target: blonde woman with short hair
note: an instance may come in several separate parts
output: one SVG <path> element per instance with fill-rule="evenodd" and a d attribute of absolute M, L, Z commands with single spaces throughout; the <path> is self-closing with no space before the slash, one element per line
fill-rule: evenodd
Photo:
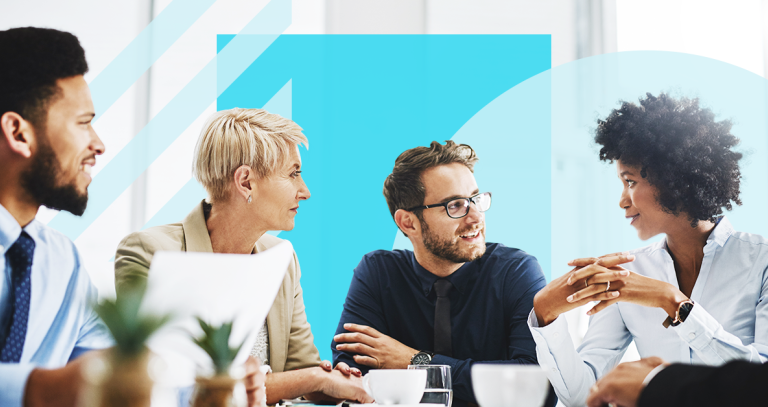
<path fill-rule="evenodd" d="M 196 206 L 181 223 L 158 226 L 128 235 L 119 245 L 115 260 L 116 288 L 119 296 L 128 289 L 144 286 L 153 254 L 160 250 L 248 254 L 262 252 L 283 240 L 265 233 L 270 230 L 292 230 L 300 203 L 310 197 L 310 192 L 301 176 L 301 161 L 298 146 L 309 144 L 300 127 L 292 121 L 261 109 L 244 109 L 236 108 L 215 113 L 206 123 L 196 145 L 193 166 L 194 177 L 205 187 L 209 198 Z M 266 383 L 267 403 L 272 405 L 283 399 L 290 399 L 302 396 L 315 400 L 335 400 L 343 399 L 372 402 L 361 386 L 360 371 L 344 365 L 332 369 L 330 362 L 320 360 L 305 313 L 298 260 L 294 252 L 294 257 L 252 352 L 265 364 L 271 366 L 272 373 L 267 375 Z"/>

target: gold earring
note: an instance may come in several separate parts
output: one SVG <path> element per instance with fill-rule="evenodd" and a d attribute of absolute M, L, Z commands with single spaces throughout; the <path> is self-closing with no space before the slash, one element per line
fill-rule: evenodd
<path fill-rule="evenodd" d="M 252 202 L 252 198 L 250 194 L 247 199 L 247 203 L 250 204 Z"/>

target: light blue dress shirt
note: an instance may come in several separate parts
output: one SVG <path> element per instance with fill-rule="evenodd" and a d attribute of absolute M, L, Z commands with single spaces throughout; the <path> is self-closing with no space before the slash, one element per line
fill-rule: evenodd
<path fill-rule="evenodd" d="M 768 359 L 768 240 L 762 236 L 734 231 L 729 221 L 724 216 L 711 233 L 703 250 L 704 256 L 699 275 L 692 291 L 691 298 L 695 304 L 686 321 L 676 327 L 664 328 L 661 323 L 668 317 L 665 310 L 621 302 L 612 305 L 591 317 L 588 330 L 581 346 L 576 350 L 570 336 L 565 318 L 560 317 L 545 327 L 539 327 L 534 311 L 529 314 L 528 323 L 535 341 L 539 364 L 545 369 L 560 401 L 569 406 L 584 406 L 591 386 L 618 364 L 633 339 L 641 357 L 657 356 L 669 362 L 715 365 L 738 359 L 761 363 Z M 666 240 L 631 252 L 637 257 L 623 267 L 640 274 L 678 286 L 673 260 L 666 249 Z"/>
<path fill-rule="evenodd" d="M 97 299 L 97 292 L 83 266 L 75 245 L 67 237 L 33 219 L 24 229 L 36 243 L 31 273 L 31 294 L 28 327 L 20 363 L 0 363 L 0 406 L 22 406 L 25 386 L 30 372 L 37 367 L 46 368 L 60 368 L 87 350 L 104 348 L 112 345 L 112 340 L 106 328 L 89 305 Z M 11 279 L 11 268 L 6 262 L 5 253 L 20 236 L 22 229 L 14 217 L 0 204 L 0 270 L 4 271 L 0 279 L 0 318 L 9 318 Z"/>

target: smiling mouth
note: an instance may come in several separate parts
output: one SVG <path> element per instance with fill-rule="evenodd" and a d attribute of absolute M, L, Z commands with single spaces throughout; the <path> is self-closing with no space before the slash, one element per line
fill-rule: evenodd
<path fill-rule="evenodd" d="M 638 217 L 639 219 L 640 214 L 635 214 L 637 215 L 630 216 L 626 216 L 626 218 L 630 220 L 630 225 L 633 225 L 637 219 Z"/>
<path fill-rule="evenodd" d="M 482 229 L 475 229 L 477 230 L 470 231 L 460 235 L 460 238 L 470 240 L 472 240 L 479 237 L 480 233 Z"/>
<path fill-rule="evenodd" d="M 80 170 L 89 175 L 91 174 L 92 168 L 93 165 L 89 163 L 84 163 L 80 165 Z"/>

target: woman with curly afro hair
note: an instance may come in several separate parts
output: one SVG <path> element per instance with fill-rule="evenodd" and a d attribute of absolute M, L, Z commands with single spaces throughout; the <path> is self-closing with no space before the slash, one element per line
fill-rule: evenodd
<path fill-rule="evenodd" d="M 700 107 L 697 99 L 675 99 L 663 93 L 656 97 L 648 93 L 638 104 L 624 102 L 604 120 L 599 120 L 595 140 L 601 146 L 599 159 L 615 164 L 623 189 L 618 204 L 643 241 L 662 233 L 666 235 L 662 241 L 634 251 L 572 261 L 573 270 L 552 282 L 536 295 L 529 323 L 537 348 L 538 361 L 545 369 L 561 401 L 568 405 L 583 405 L 598 379 L 616 366 L 633 339 L 642 358 L 655 356 L 670 362 L 718 365 L 734 359 L 765 363 L 768 357 L 768 240 L 758 235 L 736 232 L 722 212 L 740 204 L 740 153 L 733 151 L 739 140 L 732 135 L 730 121 L 716 121 L 712 111 Z M 557 316 L 592 301 L 599 301 L 588 313 L 592 317 L 583 344 L 576 350 L 570 340 L 566 320 Z"/>

